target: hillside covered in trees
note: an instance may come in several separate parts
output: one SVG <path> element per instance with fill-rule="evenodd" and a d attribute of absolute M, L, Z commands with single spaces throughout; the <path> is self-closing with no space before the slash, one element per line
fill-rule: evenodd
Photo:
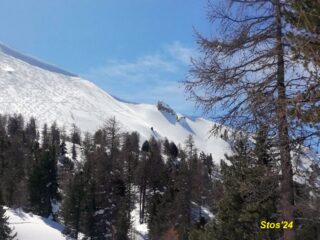
<path fill-rule="evenodd" d="M 107 93 L 94 84 L 78 76 L 26 56 L 0 44 L 0 240 L 96 240 L 320 240 L 320 40 L 320 0 L 209 0 L 206 10 L 211 32 L 195 32 L 198 50 L 190 62 L 185 59 L 194 49 L 183 48 L 176 42 L 161 54 L 139 58 L 135 63 L 111 59 L 109 67 L 98 69 L 99 74 L 109 74 L 113 69 L 116 76 L 133 80 L 130 86 L 135 85 L 146 74 L 140 72 L 130 79 L 136 67 L 147 68 L 148 83 L 138 89 L 150 94 L 156 93 L 143 88 L 149 85 L 173 95 L 177 93 L 175 84 L 157 85 L 163 76 L 180 72 L 180 65 L 189 63 L 189 72 L 182 82 L 189 99 L 198 106 L 204 116 L 212 117 L 213 121 L 200 117 L 189 117 L 176 112 L 162 100 L 157 105 L 132 103 L 120 100 Z M 165 68 L 163 75 L 151 74 L 155 63 L 157 69 Z M 128 87 L 126 95 L 136 91 Z"/>
<path fill-rule="evenodd" d="M 148 225 L 148 239 L 200 239 L 207 235 L 212 239 L 222 239 L 229 234 L 235 234 L 233 238 L 251 238 L 274 239 L 282 234 L 277 230 L 262 230 L 258 228 L 261 219 L 277 220 L 279 211 L 279 191 L 278 180 L 279 172 L 276 161 L 270 153 L 270 147 L 264 131 L 260 131 L 255 141 L 250 141 L 244 136 L 240 136 L 234 141 L 228 140 L 233 147 L 234 155 L 226 157 L 219 167 L 212 161 L 212 157 L 196 149 L 191 136 L 185 140 L 185 146 L 180 146 L 166 140 L 160 142 L 153 139 L 141 143 L 137 132 L 129 133 L 123 132 L 115 118 L 109 119 L 104 126 L 93 134 L 83 133 L 75 126 L 69 131 L 62 130 L 55 124 L 38 127 L 34 118 L 24 119 L 22 115 L 0 116 L 1 201 L 3 205 L 13 208 L 19 208 L 43 217 L 49 217 L 65 226 L 63 233 L 73 239 L 136 239 L 137 235 L 133 221 Z M 320 168 L 313 164 L 305 183 L 296 182 L 296 195 L 301 206 L 299 213 L 299 233 L 307 239 L 311 239 L 317 232 L 317 219 L 319 215 L 319 196 L 315 187 Z M 4 231 L 5 239 L 11 239 L 15 232 Z M 132 211 L 136 208 L 139 219 L 133 219 Z M 2 224 L 7 223 L 2 210 Z M 311 220 L 306 223 L 301 219 Z"/>

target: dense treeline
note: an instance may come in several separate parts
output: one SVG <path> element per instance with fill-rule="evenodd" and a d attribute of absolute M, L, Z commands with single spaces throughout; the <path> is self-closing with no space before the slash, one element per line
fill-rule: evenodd
<path fill-rule="evenodd" d="M 18 207 L 44 217 L 50 217 L 63 223 L 66 227 L 64 233 L 70 237 L 80 239 L 80 231 L 85 239 L 133 239 L 135 235 L 132 225 L 133 217 L 131 213 L 133 209 L 137 208 L 140 223 L 145 223 L 149 225 L 151 239 L 159 239 L 168 235 L 182 239 L 186 239 L 192 227 L 203 228 L 210 217 L 203 211 L 204 207 L 208 208 L 221 193 L 215 195 L 214 188 L 218 168 L 214 164 L 211 156 L 204 153 L 198 154 L 191 136 L 186 140 L 186 147 L 182 148 L 169 140 L 159 141 L 153 138 L 140 144 L 139 133 L 123 133 L 116 119 L 109 119 L 104 126 L 92 135 L 88 133 L 82 134 L 79 128 L 74 125 L 68 134 L 54 123 L 50 127 L 46 124 L 40 128 L 36 125 L 36 119 L 32 118 L 26 121 L 20 114 L 12 116 L 0 116 L 0 172 L 1 184 L 0 188 L 4 205 L 14 208 Z M 60 211 L 56 210 L 61 204 Z"/>
<path fill-rule="evenodd" d="M 135 239 L 136 234 L 133 225 L 133 217 L 140 218 L 135 220 L 148 225 L 149 231 L 149 239 L 229 239 L 279 239 L 282 230 L 275 229 L 263 230 L 259 228 L 260 222 L 264 220 L 276 222 L 279 218 L 279 173 L 278 160 L 274 159 L 265 129 L 259 131 L 254 141 L 250 141 L 244 136 L 239 136 L 235 139 L 227 139 L 227 132 L 222 136 L 232 145 L 234 156 L 226 156 L 220 167 L 215 165 L 211 156 L 197 150 L 191 136 L 186 139 L 184 148 L 166 140 L 158 141 L 152 138 L 142 143 L 138 133 L 124 133 L 115 118 L 107 120 L 104 126 L 92 135 L 88 133 L 82 134 L 79 128 L 74 125 L 68 134 L 54 123 L 50 126 L 46 125 L 39 129 L 33 117 L 27 121 L 20 115 L 0 116 L 0 170 L 2 204 L 14 208 L 18 207 L 45 217 L 50 217 L 65 224 L 64 233 L 72 239 L 120 239 Z M 298 220 L 294 225 L 298 230 L 299 239 L 316 239 L 319 235 L 319 197 L 316 186 L 317 175 L 320 171 L 318 165 L 313 165 L 314 171 L 305 184 L 296 183 L 296 195 L 300 205 Z M 11 239 L 13 235 L 9 230 L 2 210 L 0 221 L 5 233 L 3 239 Z M 212 219 L 208 211 L 216 216 Z M 134 209 L 138 214 L 132 215 Z"/>
<path fill-rule="evenodd" d="M 59 155 L 60 135 L 59 129 L 54 123 L 49 130 L 47 125 L 44 126 L 41 133 L 41 141 L 39 131 L 36 126 L 36 121 L 33 117 L 26 123 L 21 115 L 13 116 L 0 116 L 0 159 L 1 193 L 3 202 L 10 207 L 22 207 L 37 214 L 47 217 L 53 214 L 52 204 L 59 200 L 58 192 L 57 173 L 57 160 Z"/>
<path fill-rule="evenodd" d="M 243 239 L 250 240 L 261 239 L 265 240 L 282 239 L 284 230 L 281 218 L 281 188 L 280 190 L 281 172 L 279 166 L 279 161 L 275 156 L 274 151 L 266 135 L 267 131 L 263 128 L 258 131 L 253 141 L 246 137 L 241 136 L 232 142 L 233 156 L 226 156 L 226 160 L 221 162 L 221 182 L 223 189 L 223 193 L 218 205 L 215 219 L 206 225 L 204 230 L 192 230 L 190 234 L 190 239 L 194 240 L 198 239 L 205 240 L 217 239 L 218 240 L 230 240 Z M 318 163 L 314 162 L 310 164 L 310 169 L 298 170 L 309 164 L 305 162 L 300 165 L 296 170 L 296 176 L 298 180 L 294 182 L 294 196 L 296 200 L 296 210 L 295 221 L 286 227 L 296 229 L 297 239 L 308 240 L 320 238 L 320 190 L 319 186 L 320 178 L 320 169 Z M 279 223 L 279 227 L 263 228 L 263 221 L 276 224 Z"/>

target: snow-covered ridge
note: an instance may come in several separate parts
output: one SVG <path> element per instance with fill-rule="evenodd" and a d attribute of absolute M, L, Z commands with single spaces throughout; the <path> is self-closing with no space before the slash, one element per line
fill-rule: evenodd
<path fill-rule="evenodd" d="M 47 70 L 53 72 L 76 77 L 77 75 L 71 73 L 61 69 L 57 67 L 50 64 L 48 64 L 34 58 L 20 53 L 0 43 L 0 51 L 6 54 L 21 60 L 30 64 L 31 65 Z"/>
<path fill-rule="evenodd" d="M 9 114 L 20 113 L 27 117 L 35 116 L 39 121 L 39 124 L 56 122 L 67 129 L 74 123 L 84 131 L 93 132 L 103 125 L 106 119 L 114 117 L 119 121 L 122 126 L 124 131 L 136 131 L 140 133 L 142 141 L 148 139 L 152 136 L 159 139 L 167 138 L 171 141 L 183 145 L 186 138 L 191 134 L 194 138 L 196 147 L 208 153 L 212 153 L 214 159 L 217 163 L 223 158 L 225 153 L 229 152 L 229 145 L 225 141 L 218 137 L 210 137 L 209 132 L 214 123 L 208 120 L 201 118 L 188 118 L 179 113 L 173 114 L 163 111 L 159 111 L 156 105 L 144 104 L 137 104 L 121 101 L 113 97 L 101 89 L 91 82 L 64 71 L 25 56 L 0 44 L 0 114 Z"/>

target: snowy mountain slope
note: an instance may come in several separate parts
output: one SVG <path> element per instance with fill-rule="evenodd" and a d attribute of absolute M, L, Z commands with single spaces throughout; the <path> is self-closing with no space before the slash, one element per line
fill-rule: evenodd
<path fill-rule="evenodd" d="M 23 240 L 65 240 L 67 239 L 62 233 L 64 227 L 61 225 L 51 220 L 34 215 L 30 213 L 26 213 L 19 209 L 10 209 L 6 208 L 6 216 L 9 217 L 8 221 L 10 226 L 17 235 L 16 239 Z"/>
<path fill-rule="evenodd" d="M 56 121 L 60 126 L 64 125 L 68 129 L 74 123 L 84 131 L 88 131 L 92 132 L 103 125 L 106 119 L 114 116 L 122 125 L 124 130 L 129 131 L 138 131 L 143 141 L 153 136 L 157 138 L 162 138 L 166 137 L 170 140 L 182 145 L 189 134 L 193 135 L 196 147 L 208 153 L 212 153 L 215 161 L 219 162 L 229 150 L 228 144 L 220 138 L 214 137 L 209 138 L 209 131 L 215 123 L 201 118 L 193 119 L 184 117 L 180 114 L 173 115 L 164 111 L 159 111 L 156 105 L 127 103 L 116 99 L 92 83 L 88 81 L 67 72 L 43 63 L 21 54 L 0 44 L 0 114 L 8 113 L 6 114 L 20 113 L 27 117 L 35 116 L 39 121 L 39 124 L 46 122 L 50 123 Z"/>
<path fill-rule="evenodd" d="M 36 59 L 22 54 L 12 49 L 7 47 L 4 45 L 0 43 L 0 47 L 1 51 L 2 52 L 6 54 L 14 57 L 23 61 L 27 62 L 32 65 L 37 66 L 46 70 L 53 72 L 59 73 L 70 76 L 77 76 L 77 75 L 70 73 L 55 66 L 44 63 L 39 60 Z"/>

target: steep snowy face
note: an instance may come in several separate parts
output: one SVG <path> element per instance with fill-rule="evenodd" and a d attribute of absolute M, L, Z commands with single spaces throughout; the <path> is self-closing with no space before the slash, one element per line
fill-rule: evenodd
<path fill-rule="evenodd" d="M 115 117 L 120 123 L 125 131 L 136 131 L 140 133 L 142 141 L 148 139 L 152 136 L 159 139 L 166 137 L 171 141 L 182 145 L 189 134 L 193 135 L 196 147 L 208 153 L 212 153 L 214 160 L 218 162 L 223 158 L 225 153 L 229 152 L 229 146 L 225 141 L 218 137 L 210 136 L 209 132 L 214 123 L 210 121 L 200 118 L 194 119 L 160 109 L 156 105 L 126 103 L 116 99 L 92 83 L 77 76 L 29 57 L 23 55 L 0 44 L 0 114 L 9 114 L 20 113 L 27 117 L 35 116 L 39 120 L 39 124 L 56 122 L 61 126 L 65 126 L 67 130 L 74 123 L 84 131 L 93 132 L 103 125 L 106 120 L 111 117 Z"/>

